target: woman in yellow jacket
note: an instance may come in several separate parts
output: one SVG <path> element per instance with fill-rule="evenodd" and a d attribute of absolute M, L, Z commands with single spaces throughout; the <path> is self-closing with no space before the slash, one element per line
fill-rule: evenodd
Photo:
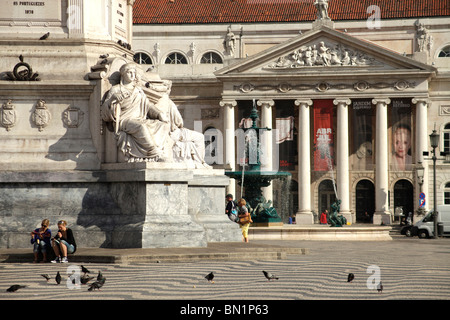
<path fill-rule="evenodd" d="M 238 201 L 239 213 L 239 222 L 243 237 L 243 242 L 248 242 L 248 230 L 250 225 L 253 221 L 251 220 L 251 216 L 246 206 L 246 202 L 245 199 L 241 199 Z"/>

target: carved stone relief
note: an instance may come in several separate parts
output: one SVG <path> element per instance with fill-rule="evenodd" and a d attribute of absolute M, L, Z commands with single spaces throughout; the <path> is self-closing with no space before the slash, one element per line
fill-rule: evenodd
<path fill-rule="evenodd" d="M 15 125 L 17 118 L 16 114 L 15 107 L 12 103 L 12 100 L 9 100 L 3 104 L 1 110 L 1 115 L 0 117 L 1 125 L 6 128 L 7 131 L 10 131 L 13 126 Z"/>
<path fill-rule="evenodd" d="M 287 55 L 279 57 L 276 61 L 263 68 L 268 70 L 273 69 L 292 69 L 306 67 L 344 66 L 364 66 L 381 64 L 373 58 L 362 52 L 339 43 L 333 45 L 321 41 L 316 44 L 306 45 L 301 47 Z"/>
<path fill-rule="evenodd" d="M 69 106 L 63 113 L 63 121 L 66 126 L 70 128 L 77 128 L 80 126 L 84 119 L 84 113 L 78 108 Z"/>
<path fill-rule="evenodd" d="M 220 109 L 218 108 L 209 108 L 205 109 L 201 109 L 201 119 L 204 120 L 211 119 L 215 119 L 219 118 L 219 113 Z"/>
<path fill-rule="evenodd" d="M 32 117 L 31 117 L 34 124 L 38 127 L 39 131 L 43 131 L 43 128 L 46 127 L 51 119 L 51 114 L 48 109 L 46 105 L 44 100 L 41 99 L 40 98 L 36 104 L 34 112 L 32 113 Z"/>
<path fill-rule="evenodd" d="M 6 72 L 7 79 L 11 81 L 40 81 L 40 79 L 38 73 L 34 73 L 31 67 L 28 63 L 24 62 L 24 58 L 21 54 L 19 57 L 20 62 L 15 65 L 12 72 Z"/>
<path fill-rule="evenodd" d="M 445 116 L 450 116 L 450 105 L 441 105 L 439 109 L 439 114 Z"/>
<path fill-rule="evenodd" d="M 234 86 L 234 90 L 244 93 L 248 93 L 256 90 L 261 91 L 277 90 L 278 92 L 285 93 L 295 90 L 303 91 L 308 90 L 315 90 L 319 92 L 325 92 L 331 89 L 339 90 L 352 89 L 361 92 L 370 89 L 386 89 L 391 88 L 400 91 L 415 87 L 417 83 L 403 80 L 392 82 L 380 82 L 370 83 L 366 81 L 358 81 L 354 83 L 339 83 L 319 82 L 312 84 L 298 84 L 294 85 L 289 83 L 271 84 L 254 85 L 250 83 L 245 83 Z"/>

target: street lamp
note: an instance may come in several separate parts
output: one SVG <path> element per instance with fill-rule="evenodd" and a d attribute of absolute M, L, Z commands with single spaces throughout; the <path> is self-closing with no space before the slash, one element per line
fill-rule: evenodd
<path fill-rule="evenodd" d="M 434 230 L 434 238 L 437 239 L 438 237 L 437 216 L 437 206 L 436 185 L 436 161 L 437 159 L 436 154 L 436 150 L 434 150 L 438 147 L 439 141 L 439 135 L 436 131 L 435 128 L 432 133 L 430 135 L 430 144 L 433 150 L 432 149 L 433 157 L 432 155 L 433 165 L 433 198 L 434 196 L 433 202 L 434 202 L 433 206 L 434 206 L 433 210 Z"/>

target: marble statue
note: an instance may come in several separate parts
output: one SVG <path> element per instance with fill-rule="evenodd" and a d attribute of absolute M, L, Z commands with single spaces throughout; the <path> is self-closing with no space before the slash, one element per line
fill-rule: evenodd
<path fill-rule="evenodd" d="M 224 45 L 225 47 L 226 53 L 232 57 L 234 57 L 236 42 L 236 38 L 230 27 L 228 27 L 227 33 L 225 37 Z"/>
<path fill-rule="evenodd" d="M 193 168 L 211 168 L 204 162 L 204 137 L 201 133 L 184 128 L 182 117 L 175 104 L 166 93 L 155 103 L 151 102 L 140 85 L 137 73 L 137 65 L 133 63 L 126 63 L 120 69 L 120 82 L 110 89 L 101 107 L 102 119 L 113 126 L 118 148 L 124 154 L 126 162 L 184 162 Z"/>
<path fill-rule="evenodd" d="M 328 19 L 329 19 L 328 12 L 328 0 L 315 0 L 314 5 L 316 6 L 317 12 L 317 16 L 319 20 Z"/>
<path fill-rule="evenodd" d="M 415 24 L 416 28 L 417 40 L 417 50 L 415 50 L 419 52 L 430 51 L 433 43 L 433 39 L 428 30 L 422 23 L 416 22 Z"/>

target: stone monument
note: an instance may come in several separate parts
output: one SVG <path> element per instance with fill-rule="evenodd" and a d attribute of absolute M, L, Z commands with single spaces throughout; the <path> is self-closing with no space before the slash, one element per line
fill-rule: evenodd
<path fill-rule="evenodd" d="M 79 247 L 158 247 L 203 246 L 212 241 L 240 241 L 240 230 L 225 216 L 225 190 L 229 180 L 222 170 L 211 169 L 204 161 L 203 134 L 184 128 L 183 120 L 175 104 L 170 98 L 171 81 L 161 80 L 157 74 L 144 71 L 132 61 L 133 55 L 131 34 L 133 0 L 93 1 L 71 0 L 42 0 L 32 2 L 10 1 L 3 5 L 0 15 L 0 87 L 0 215 L 0 247 L 29 247 L 29 233 L 45 218 L 50 220 L 50 229 L 56 230 L 57 220 L 65 219 L 73 230 Z"/>

